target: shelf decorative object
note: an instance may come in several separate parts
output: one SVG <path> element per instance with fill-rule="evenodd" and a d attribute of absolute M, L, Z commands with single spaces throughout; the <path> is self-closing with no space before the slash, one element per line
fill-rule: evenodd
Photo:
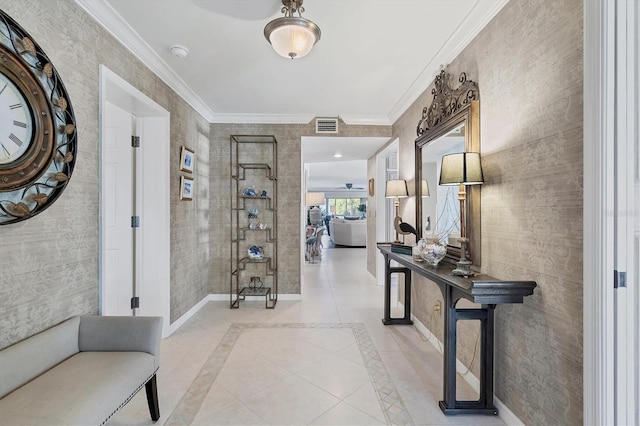
<path fill-rule="evenodd" d="M 231 266 L 230 283 L 230 309 L 240 308 L 240 302 L 249 297 L 265 297 L 265 308 L 274 309 L 278 299 L 277 198 L 277 142 L 274 136 L 252 135 L 232 135 L 230 139 L 230 186 L 231 244 L 230 257 Z"/>
<path fill-rule="evenodd" d="M 255 277 L 251 277 L 249 285 L 248 285 L 251 290 L 257 290 L 263 288 L 264 285 L 260 277 L 256 276 Z"/>
<path fill-rule="evenodd" d="M 259 229 L 260 224 L 260 220 L 258 216 L 260 211 L 256 208 L 251 208 L 246 212 L 248 212 L 248 216 L 249 228 L 252 229 Z"/>
<path fill-rule="evenodd" d="M 264 257 L 264 251 L 262 247 L 257 246 L 253 245 L 255 246 L 251 246 L 248 250 L 248 255 L 250 259 L 255 260 L 262 260 Z"/>

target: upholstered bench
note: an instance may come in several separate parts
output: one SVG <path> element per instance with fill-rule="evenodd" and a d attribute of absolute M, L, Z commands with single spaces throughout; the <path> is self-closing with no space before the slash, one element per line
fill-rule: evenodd
<path fill-rule="evenodd" d="M 142 388 L 146 387 L 147 396 L 151 417 L 155 422 L 160 417 L 155 376 L 159 365 L 162 317 L 118 317 L 83 316 L 75 317 L 0 351 L 0 425 L 103 425 Z"/>

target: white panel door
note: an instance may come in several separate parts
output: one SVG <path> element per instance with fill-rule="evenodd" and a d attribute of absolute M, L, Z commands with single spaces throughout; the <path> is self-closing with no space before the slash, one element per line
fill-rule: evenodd
<path fill-rule="evenodd" d="M 135 258 L 137 263 L 136 272 L 136 296 L 139 296 L 140 306 L 137 314 L 145 316 L 163 316 L 169 312 L 169 283 L 170 269 L 169 230 L 169 186 L 167 181 L 169 176 L 168 126 L 164 124 L 168 120 L 163 117 L 141 117 L 137 116 L 136 133 L 140 136 L 141 146 L 136 150 L 138 158 L 136 162 L 137 180 L 136 214 L 141 217 L 141 226 L 137 229 Z"/>
<path fill-rule="evenodd" d="M 102 154 L 104 158 L 102 175 L 103 229 L 104 247 L 103 274 L 103 315 L 117 315 L 128 316 L 132 315 L 131 300 L 134 294 L 133 271 L 133 234 L 131 224 L 131 219 L 133 208 L 133 163 L 131 141 L 133 116 L 127 112 L 107 102 L 103 117 L 104 134 Z"/>

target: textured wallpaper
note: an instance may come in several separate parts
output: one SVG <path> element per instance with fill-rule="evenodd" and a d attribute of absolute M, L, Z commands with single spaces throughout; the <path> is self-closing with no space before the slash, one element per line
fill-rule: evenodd
<path fill-rule="evenodd" d="M 209 124 L 94 21 L 72 0 L 0 0 L 0 8 L 14 18 L 41 45 L 56 67 L 70 95 L 77 121 L 79 149 L 75 170 L 67 188 L 58 200 L 44 212 L 25 222 L 0 227 L 0 349 L 77 314 L 98 313 L 99 128 L 99 64 L 105 65 L 155 101 L 171 113 L 171 319 L 175 320 L 208 294 L 209 272 L 208 266 L 209 246 L 208 178 L 209 174 Z M 180 145 L 185 145 L 196 150 L 196 194 L 193 202 L 180 202 L 178 198 Z"/>
<path fill-rule="evenodd" d="M 211 283 L 210 292 L 214 294 L 229 294 L 230 282 L 230 214 L 229 209 L 230 191 L 230 167 L 229 163 L 230 135 L 274 135 L 278 143 L 278 203 L 277 207 L 278 233 L 278 281 L 280 294 L 300 294 L 301 290 L 300 278 L 301 274 L 301 234 L 303 227 L 300 219 L 301 211 L 301 178 L 302 174 L 301 151 L 301 138 L 305 136 L 315 136 L 315 120 L 310 123 L 302 125 L 264 124 L 211 124 L 211 150 L 210 155 L 213 166 L 210 177 L 211 199 L 211 252 L 215 254 L 210 265 L 213 279 Z M 391 133 L 391 126 L 372 126 L 350 125 L 340 122 L 338 137 L 388 137 Z"/>
<path fill-rule="evenodd" d="M 582 314 L 582 231 L 583 168 L 582 117 L 583 67 L 582 0 L 518 0 L 509 2 L 448 67 L 447 71 L 456 79 L 461 71 L 480 85 L 481 147 L 485 180 L 481 198 L 482 271 L 499 279 L 535 280 L 538 285 L 533 296 L 521 304 L 499 306 L 496 310 L 495 395 L 527 425 L 582 424 Z M 406 179 L 413 178 L 415 129 L 423 107 L 430 104 L 432 96 L 430 86 L 393 126 L 393 134 L 400 138 L 400 175 Z M 432 314 L 434 302 L 443 298 L 435 285 L 419 278 L 414 282 L 414 314 L 442 340 L 443 316 Z M 477 324 L 459 323 L 458 356 L 467 366 L 471 363 L 478 330 Z M 408 199 L 401 206 L 401 216 L 414 215 L 413 206 Z M 463 302 L 460 307 L 471 305 Z"/>
<path fill-rule="evenodd" d="M 496 395 L 526 424 L 582 424 L 582 2 L 578 0 L 512 0 L 447 68 L 454 77 L 463 71 L 480 85 L 481 146 L 486 181 L 482 189 L 482 271 L 501 279 L 533 279 L 540 287 L 521 305 L 499 306 L 496 312 Z M 171 321 L 180 317 L 209 293 L 228 294 L 229 255 L 229 134 L 274 134 L 279 141 L 279 280 L 281 293 L 300 293 L 300 175 L 300 136 L 313 135 L 313 125 L 210 125 L 70 0 L 0 0 L 0 7 L 21 24 L 45 50 L 60 73 L 73 102 L 78 125 L 79 151 L 74 175 L 60 199 L 45 212 L 23 223 L 0 227 L 0 349 L 76 314 L 98 312 L 98 151 L 98 65 L 102 63 L 171 112 Z M 415 127 L 423 107 L 431 101 L 430 86 L 392 127 L 341 125 L 341 136 L 394 136 L 400 139 L 400 176 L 413 185 Z M 434 285 L 416 279 L 413 312 L 442 339 L 442 317 L 431 315 L 433 305 L 442 296 Z M 177 165 L 182 144 L 196 150 L 196 193 L 192 202 L 179 201 Z M 459 357 L 469 365 L 476 340 L 477 326 L 465 325 L 460 328 Z M 414 217 L 413 198 L 401 201 L 401 216 Z"/>
<path fill-rule="evenodd" d="M 104 64 L 171 113 L 170 182 L 170 204 L 171 272 L 170 319 L 174 322 L 210 293 L 228 293 L 229 239 L 229 134 L 276 134 L 279 144 L 279 273 L 280 293 L 300 294 L 300 181 L 301 177 L 300 136 L 314 134 L 314 125 L 211 125 L 95 22 L 72 0 L 0 0 L 0 7 L 21 24 L 43 48 L 57 68 L 70 94 L 77 120 L 79 140 L 79 153 L 73 177 L 59 200 L 45 212 L 26 222 L 0 228 L 0 349 L 76 314 L 98 313 L 99 129 L 99 64 Z M 195 150 L 195 192 L 193 201 L 179 201 L 179 155 L 183 145 Z M 342 122 L 340 136 L 390 136 L 391 126 L 347 126 Z"/>

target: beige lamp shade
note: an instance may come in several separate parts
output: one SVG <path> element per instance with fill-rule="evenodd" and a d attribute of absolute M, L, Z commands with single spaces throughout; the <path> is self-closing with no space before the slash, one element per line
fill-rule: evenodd
<path fill-rule="evenodd" d="M 385 195 L 386 198 L 392 198 L 396 197 L 401 198 L 408 197 L 408 193 L 407 184 L 405 180 L 399 179 L 401 180 L 391 180 L 386 182 L 386 186 Z"/>
<path fill-rule="evenodd" d="M 314 206 L 323 205 L 324 203 L 324 193 L 318 192 L 310 192 L 306 193 L 306 206 Z"/>
<path fill-rule="evenodd" d="M 484 183 L 480 158 L 480 154 L 475 152 L 463 152 L 461 153 L 456 153 L 443 156 L 442 158 L 439 185 L 475 185 Z"/>
<path fill-rule="evenodd" d="M 424 197 L 428 197 L 430 196 L 428 184 L 427 180 L 422 180 L 421 183 L 421 196 Z"/>

